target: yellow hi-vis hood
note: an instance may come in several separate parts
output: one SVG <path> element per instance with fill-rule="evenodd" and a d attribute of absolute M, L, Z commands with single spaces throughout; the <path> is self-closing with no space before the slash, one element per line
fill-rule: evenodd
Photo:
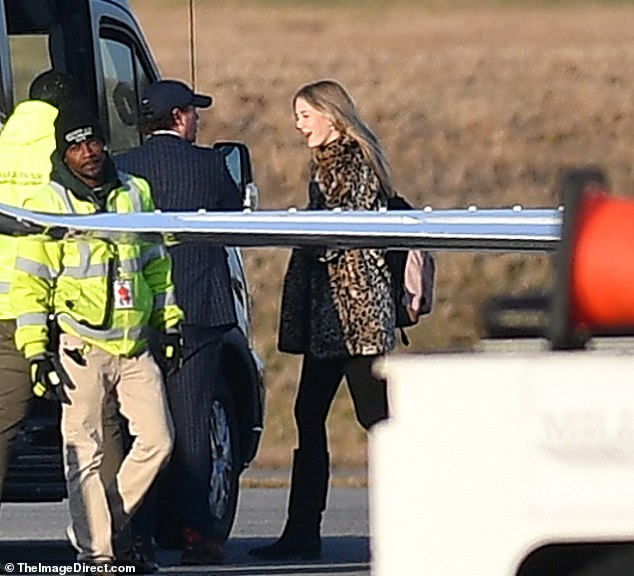
<path fill-rule="evenodd" d="M 58 113 L 56 108 L 42 101 L 34 100 L 23 102 L 17 106 L 0 133 L 0 203 L 21 207 L 28 196 L 49 181 L 51 166 L 50 157 L 55 148 L 54 123 Z M 8 295 L 16 257 L 17 239 L 12 237 L 0 235 L 0 319 L 14 319 L 15 314 L 10 304 Z"/>

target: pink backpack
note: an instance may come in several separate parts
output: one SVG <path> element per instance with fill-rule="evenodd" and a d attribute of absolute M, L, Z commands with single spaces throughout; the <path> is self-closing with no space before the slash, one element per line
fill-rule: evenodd
<path fill-rule="evenodd" d="M 415 325 L 423 315 L 429 314 L 432 310 L 435 278 L 435 260 L 432 254 L 426 251 L 417 249 L 409 250 L 390 250 L 387 254 L 387 262 L 392 273 L 393 281 L 393 294 L 396 312 L 396 326 L 401 329 L 401 339 L 406 346 L 410 342 L 402 329 L 405 327 Z M 403 210 L 412 209 L 411 205 L 402 197 L 398 195 L 388 200 L 388 209 L 397 210 Z"/>

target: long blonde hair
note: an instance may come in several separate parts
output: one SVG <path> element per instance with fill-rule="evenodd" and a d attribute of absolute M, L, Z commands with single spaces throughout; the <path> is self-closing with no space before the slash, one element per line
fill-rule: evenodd
<path fill-rule="evenodd" d="M 361 118 L 353 100 L 343 86 L 334 80 L 320 80 L 302 86 L 293 96 L 292 103 L 294 109 L 297 100 L 301 98 L 314 108 L 326 116 L 333 124 L 334 128 L 342 134 L 348 136 L 358 142 L 364 157 L 376 174 L 386 195 L 391 198 L 396 194 L 392 181 L 390 166 L 375 134 Z"/>

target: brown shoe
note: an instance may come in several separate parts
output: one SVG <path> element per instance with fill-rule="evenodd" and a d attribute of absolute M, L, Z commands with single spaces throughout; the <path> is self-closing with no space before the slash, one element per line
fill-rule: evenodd
<path fill-rule="evenodd" d="M 201 535 L 189 527 L 184 527 L 184 546 L 181 558 L 181 565 L 219 565 L 224 563 L 224 548 L 223 544 L 212 539 Z"/>

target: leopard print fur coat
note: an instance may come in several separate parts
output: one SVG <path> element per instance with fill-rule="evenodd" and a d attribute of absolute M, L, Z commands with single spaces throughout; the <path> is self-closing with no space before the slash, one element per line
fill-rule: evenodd
<path fill-rule="evenodd" d="M 282 352 L 305 353 L 321 358 L 384 354 L 395 346 L 395 313 L 392 296 L 392 281 L 384 251 L 375 249 L 324 249 L 301 248 L 293 250 L 285 277 L 282 295 L 278 345 Z M 381 203 L 379 180 L 365 160 L 357 141 L 344 137 L 316 151 L 311 167 L 311 182 L 309 188 L 309 209 L 377 210 Z"/>

